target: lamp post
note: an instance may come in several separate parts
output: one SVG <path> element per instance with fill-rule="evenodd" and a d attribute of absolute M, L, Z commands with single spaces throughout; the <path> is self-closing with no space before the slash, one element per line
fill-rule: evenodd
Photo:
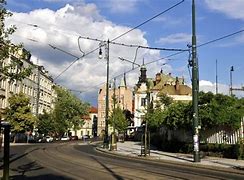
<path fill-rule="evenodd" d="M 194 162 L 200 162 L 199 143 L 199 125 L 198 106 L 198 101 L 199 83 L 199 74 L 198 65 L 197 54 L 196 41 L 195 14 L 195 2 L 196 1 L 192 0 L 192 85 L 193 103 L 193 129 L 194 133 L 193 137 L 194 153 Z"/>
<path fill-rule="evenodd" d="M 109 40 L 107 40 L 105 47 L 105 58 L 107 62 L 107 66 L 106 83 L 106 92 L 105 109 L 105 130 L 104 143 L 103 141 L 104 145 L 104 149 L 105 148 L 107 149 L 109 144 L 108 131 L 108 120 L 109 104 Z M 100 47 L 99 52 L 99 57 L 101 60 L 102 56 L 102 51 Z"/>
<path fill-rule="evenodd" d="M 232 80 L 232 72 L 234 71 L 234 67 L 232 66 L 231 65 L 230 72 L 230 96 L 234 95 L 233 94 Z"/>

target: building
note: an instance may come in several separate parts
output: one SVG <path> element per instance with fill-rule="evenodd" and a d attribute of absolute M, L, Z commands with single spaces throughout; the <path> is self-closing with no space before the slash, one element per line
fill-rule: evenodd
<path fill-rule="evenodd" d="M 146 65 L 142 65 L 140 71 L 141 72 L 137 85 L 135 86 L 134 97 L 135 108 L 134 115 L 134 127 L 138 127 L 142 125 L 147 108 L 148 101 L 153 102 L 154 106 L 159 99 L 159 95 L 161 94 L 165 94 L 173 98 L 173 101 L 184 101 L 188 102 L 192 100 L 192 89 L 188 86 L 184 84 L 184 78 L 172 77 L 171 73 L 167 74 L 164 74 L 162 70 L 158 73 L 156 74 L 155 79 L 147 78 L 146 72 L 147 70 L 145 66 Z"/>
<path fill-rule="evenodd" d="M 79 139 L 81 139 L 86 136 L 89 137 L 96 137 L 97 135 L 97 116 L 98 112 L 97 108 L 93 107 L 92 106 L 89 110 L 89 115 L 86 115 L 82 117 L 83 122 L 84 121 L 83 125 L 82 125 L 79 127 L 74 128 L 69 131 L 71 136 L 78 136 Z M 77 130 L 74 130 L 75 129 Z"/>
<path fill-rule="evenodd" d="M 120 106 L 120 108 L 124 110 L 129 110 L 132 114 L 133 110 L 133 93 L 131 89 L 126 85 L 126 79 L 125 74 L 124 76 L 121 80 L 119 85 L 118 88 L 114 87 L 115 88 L 110 87 L 109 90 L 109 112 L 111 112 L 113 108 L 114 104 L 113 102 L 114 102 L 113 98 L 115 94 L 115 96 L 116 106 Z M 105 131 L 105 123 L 106 103 L 106 84 L 104 84 L 104 86 L 99 90 L 98 97 L 98 115 L 97 130 L 97 134 L 100 135 Z M 112 128 L 113 127 L 109 126 L 109 132 L 112 132 Z"/>
<path fill-rule="evenodd" d="M 0 85 L 0 105 L 1 113 L 8 105 L 8 98 L 15 94 L 22 92 L 27 95 L 30 99 L 30 103 L 31 109 L 33 114 L 37 115 L 38 114 L 43 113 L 44 110 L 49 111 L 53 108 L 53 103 L 56 97 L 56 94 L 53 88 L 54 85 L 53 80 L 46 70 L 45 70 L 43 66 L 39 66 L 34 64 L 30 60 L 31 55 L 25 49 L 21 49 L 19 52 L 0 62 L 2 67 L 9 65 L 13 61 L 19 61 L 14 69 L 8 70 L 14 73 L 19 73 L 22 68 L 31 68 L 33 74 L 21 80 L 16 80 L 10 81 L 10 78 L 5 78 L 3 74 L 1 74 Z"/>

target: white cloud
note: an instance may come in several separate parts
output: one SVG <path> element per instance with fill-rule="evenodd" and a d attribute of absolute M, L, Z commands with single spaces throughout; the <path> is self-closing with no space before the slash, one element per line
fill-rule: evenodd
<path fill-rule="evenodd" d="M 130 1 L 126 0 L 110 0 L 106 1 L 107 5 L 106 3 L 107 9 L 108 7 L 110 11 L 114 13 L 125 13 L 132 12 L 136 10 L 136 5 L 137 7 L 138 2 L 140 2 L 140 0 L 128 0 Z"/>
<path fill-rule="evenodd" d="M 170 44 L 183 43 L 187 44 L 187 43 L 191 42 L 191 36 L 190 34 L 182 33 L 175 33 L 177 34 L 172 34 L 168 36 L 160 38 L 157 42 L 157 43 L 164 44 Z"/>
<path fill-rule="evenodd" d="M 205 92 L 211 92 L 215 93 L 216 91 L 216 83 L 212 83 L 211 81 L 204 80 L 200 80 L 199 83 L 199 90 Z M 218 82 L 218 93 L 221 93 L 227 95 L 229 94 L 229 86 L 225 84 L 219 84 Z"/>
<path fill-rule="evenodd" d="M 81 56 L 78 46 L 78 35 L 106 40 L 116 37 L 129 30 L 129 27 L 121 26 L 116 25 L 102 17 L 94 4 L 82 4 L 74 6 L 70 5 L 66 5 L 62 8 L 55 11 L 48 9 L 39 9 L 33 10 L 27 13 L 19 13 L 13 12 L 14 15 L 9 20 L 7 24 L 15 24 L 19 27 L 16 33 L 12 36 L 15 43 L 22 42 L 24 43 L 26 49 L 31 51 L 33 61 L 39 60 L 39 64 L 44 66 L 47 71 L 54 77 L 60 74 L 75 59 L 57 50 L 52 49 L 48 44 L 51 44 L 77 56 Z M 98 49 L 97 51 L 88 55 L 84 58 L 78 61 L 59 77 L 57 83 L 71 89 L 85 90 L 94 90 L 93 86 L 100 85 L 106 81 L 106 60 L 98 60 Z M 127 71 L 133 66 L 127 62 L 121 62 L 117 57 L 123 57 L 134 61 L 135 49 L 110 44 L 110 78 Z M 148 46 L 147 40 L 144 37 L 144 32 L 137 29 L 115 41 L 127 44 L 138 44 Z M 159 52 L 140 49 L 136 61 L 137 63 L 141 64 L 144 56 L 146 63 L 159 58 Z M 97 48 L 99 43 L 93 41 L 81 39 L 80 44 L 82 50 L 87 53 Z M 128 82 L 132 87 L 138 79 L 139 73 L 139 69 L 127 74 Z M 149 74 L 152 73 L 151 78 L 159 69 L 158 65 L 155 63 L 150 65 L 150 69 Z M 28 24 L 35 24 L 39 26 L 38 28 L 27 25 Z M 30 41 L 27 39 L 35 39 L 37 42 Z M 100 87 L 96 87 L 98 91 Z"/>
<path fill-rule="evenodd" d="M 223 13 L 231 18 L 240 19 L 244 20 L 244 10 L 243 12 L 244 6 L 244 1 L 242 0 L 205 0 L 205 1 L 207 5 L 210 9 L 218 11 L 222 13 Z"/>

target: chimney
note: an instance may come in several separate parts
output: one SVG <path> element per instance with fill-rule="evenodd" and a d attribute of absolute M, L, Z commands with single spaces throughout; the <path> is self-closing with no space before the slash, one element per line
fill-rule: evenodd
<path fill-rule="evenodd" d="M 161 80 L 161 75 L 162 74 L 158 73 L 156 75 L 155 81 L 156 79 L 156 84 L 158 84 Z"/>
<path fill-rule="evenodd" d="M 179 91 L 180 88 L 179 83 L 178 77 L 176 77 L 175 86 L 176 91 Z"/>

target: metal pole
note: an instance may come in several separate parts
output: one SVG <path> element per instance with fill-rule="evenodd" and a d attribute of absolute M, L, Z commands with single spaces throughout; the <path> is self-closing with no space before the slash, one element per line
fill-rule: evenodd
<path fill-rule="evenodd" d="M 230 96 L 234 95 L 233 94 L 233 90 L 232 81 L 232 72 L 234 71 L 234 67 L 232 66 L 231 65 L 230 74 Z"/>
<path fill-rule="evenodd" d="M 3 177 L 4 180 L 8 180 L 9 178 L 9 162 L 10 146 L 10 140 L 9 142 L 10 138 L 10 125 L 7 123 L 3 125 L 4 129 L 4 162 Z"/>
<path fill-rule="evenodd" d="M 105 112 L 106 110 L 105 115 L 105 131 L 104 146 L 106 148 L 108 148 L 109 143 L 108 132 L 108 120 L 109 104 L 109 39 L 107 42 L 106 48 L 106 52 L 107 68 L 107 72 L 106 87 L 106 108 Z"/>
<path fill-rule="evenodd" d="M 196 1 L 192 0 L 192 66 L 192 85 L 193 103 L 193 123 L 194 133 L 193 137 L 194 147 L 194 162 L 200 162 L 199 145 L 199 126 L 198 107 L 198 102 L 199 84 L 199 76 L 198 65 L 197 54 L 196 41 L 195 14 L 195 2 Z"/>
<path fill-rule="evenodd" d="M 217 70 L 218 66 L 217 68 L 218 62 L 216 58 L 216 94 L 218 94 L 218 70 L 217 72 L 218 68 Z"/>

